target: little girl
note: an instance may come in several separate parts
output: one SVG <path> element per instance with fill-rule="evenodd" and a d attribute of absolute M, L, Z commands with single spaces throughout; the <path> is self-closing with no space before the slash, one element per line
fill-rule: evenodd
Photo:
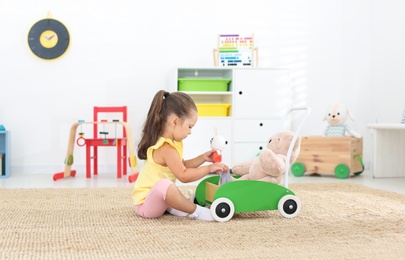
<path fill-rule="evenodd" d="M 212 217 L 209 209 L 193 203 L 184 196 L 174 183 L 178 180 L 184 183 L 198 180 L 210 173 L 217 172 L 228 172 L 228 166 L 221 163 L 214 163 L 204 166 L 200 166 L 206 162 L 212 162 L 212 156 L 215 150 L 209 151 L 193 159 L 183 161 L 183 146 L 182 142 L 191 132 L 192 127 L 196 124 L 198 117 L 196 105 L 190 96 L 181 92 L 170 93 L 160 89 L 155 95 L 149 110 L 142 133 L 142 138 L 138 146 L 138 159 L 146 160 L 136 181 L 132 196 L 137 214 L 145 218 L 156 218 L 161 216 L 166 212 L 178 216 L 188 216 L 194 219 L 212 221 Z"/>

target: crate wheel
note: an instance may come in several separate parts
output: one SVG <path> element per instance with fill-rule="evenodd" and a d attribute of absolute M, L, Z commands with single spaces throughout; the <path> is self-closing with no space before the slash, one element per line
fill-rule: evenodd
<path fill-rule="evenodd" d="M 300 212 L 301 208 L 301 203 L 298 197 L 297 197 L 293 195 L 285 195 L 279 200 L 278 205 L 278 210 L 279 212 L 283 217 L 290 218 L 296 217 Z"/>
<path fill-rule="evenodd" d="M 364 164 L 362 158 L 359 154 L 356 154 L 355 157 L 360 163 L 362 167 L 362 170 L 359 172 L 354 172 L 354 176 L 355 174 L 356 176 L 361 174 L 364 170 L 365 169 Z"/>
<path fill-rule="evenodd" d="M 210 210 L 211 210 L 211 214 L 216 221 L 220 222 L 224 222 L 229 220 L 233 217 L 235 210 L 234 205 L 232 201 L 226 198 L 217 198 L 212 204 Z"/>
<path fill-rule="evenodd" d="M 291 171 L 294 176 L 299 177 L 304 175 L 305 171 L 306 171 L 305 166 L 304 164 L 299 162 L 295 162 L 291 167 Z"/>
<path fill-rule="evenodd" d="M 335 167 L 335 171 L 334 172 L 336 177 L 342 179 L 344 179 L 348 177 L 350 173 L 350 171 L 349 167 L 345 164 L 340 164 Z"/>

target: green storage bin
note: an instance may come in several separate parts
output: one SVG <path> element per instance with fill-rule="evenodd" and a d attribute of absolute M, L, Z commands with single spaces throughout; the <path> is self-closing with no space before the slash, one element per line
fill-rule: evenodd
<path fill-rule="evenodd" d="M 231 81 L 231 79 L 206 78 L 179 78 L 178 81 L 178 90 L 181 91 L 228 91 L 229 89 L 229 84 Z"/>

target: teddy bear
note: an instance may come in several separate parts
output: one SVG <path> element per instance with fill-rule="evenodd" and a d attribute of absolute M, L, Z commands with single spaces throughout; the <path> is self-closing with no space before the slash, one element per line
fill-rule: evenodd
<path fill-rule="evenodd" d="M 241 176 L 238 180 L 255 180 L 266 181 L 278 184 L 283 184 L 284 179 L 284 175 L 286 171 L 286 160 L 289 147 L 294 137 L 294 132 L 290 131 L 282 131 L 271 136 L 267 144 L 267 148 L 260 152 L 260 154 L 251 160 L 235 164 L 232 168 L 232 174 Z M 290 165 L 296 160 L 300 152 L 301 138 L 298 136 L 294 145 L 293 148 L 290 159 Z"/>
<path fill-rule="evenodd" d="M 345 136 L 347 132 L 351 136 L 358 138 L 361 138 L 361 135 L 357 132 L 349 127 L 346 121 L 349 116 L 352 121 L 353 119 L 346 105 L 338 103 L 330 107 L 325 116 L 323 121 L 327 121 L 328 124 L 324 132 L 324 136 L 334 136 L 332 137 L 341 136 Z"/>

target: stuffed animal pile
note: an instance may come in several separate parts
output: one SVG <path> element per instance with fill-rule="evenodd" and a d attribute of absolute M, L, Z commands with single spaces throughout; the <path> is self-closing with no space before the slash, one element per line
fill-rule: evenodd
<path fill-rule="evenodd" d="M 255 180 L 266 181 L 278 184 L 283 184 L 285 172 L 286 172 L 286 160 L 289 147 L 294 137 L 294 133 L 290 131 L 283 131 L 277 133 L 270 137 L 267 146 L 267 148 L 260 152 L 258 156 L 251 160 L 235 164 L 232 168 L 232 173 L 241 176 L 238 180 Z M 294 146 L 293 149 L 290 160 L 290 165 L 296 160 L 300 152 L 301 138 L 298 137 Z"/>
<path fill-rule="evenodd" d="M 346 121 L 349 116 L 353 120 L 349 111 L 347 107 L 343 104 L 338 103 L 330 107 L 325 116 L 324 119 L 328 124 L 324 132 L 324 136 L 334 136 L 332 137 L 341 136 L 345 136 L 347 132 L 351 136 L 358 138 L 362 136 L 354 130 L 350 128 Z"/>

